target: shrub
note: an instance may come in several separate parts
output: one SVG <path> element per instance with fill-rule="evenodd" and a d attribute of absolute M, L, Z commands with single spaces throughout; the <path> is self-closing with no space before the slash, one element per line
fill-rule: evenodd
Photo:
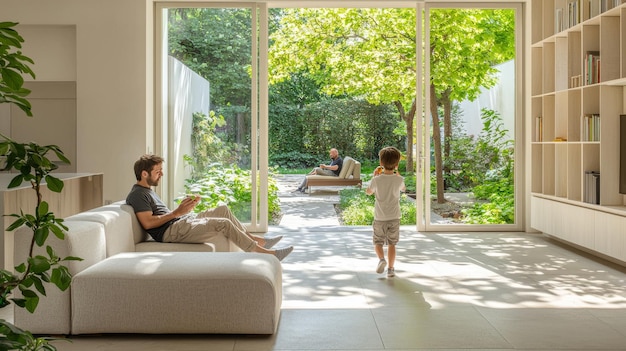
<path fill-rule="evenodd" d="M 252 198 L 250 178 L 251 174 L 250 170 L 244 170 L 235 165 L 225 168 L 220 164 L 212 164 L 206 168 L 205 172 L 197 179 L 187 179 L 185 187 L 187 193 L 197 194 L 201 196 L 201 201 L 195 208 L 194 212 L 201 212 L 222 205 L 228 205 L 235 216 L 239 219 L 245 222 L 251 220 L 251 213 L 250 211 Z M 279 218 L 280 214 L 280 202 L 278 196 L 278 188 L 272 171 L 270 171 L 269 181 L 268 202 L 268 207 L 270 223 L 274 224 L 275 220 Z"/>
<path fill-rule="evenodd" d="M 339 207 L 341 211 L 341 219 L 344 225 L 371 225 L 374 219 L 374 207 L 375 201 L 374 196 L 369 196 L 361 189 L 348 188 L 340 191 L 340 200 Z M 407 225 L 416 224 L 416 203 L 403 194 L 400 199 L 401 213 L 402 211 L 401 225 Z"/>
<path fill-rule="evenodd" d="M 493 173 L 484 184 L 477 186 L 473 189 L 474 194 L 477 199 L 488 200 L 488 202 L 479 202 L 474 204 L 471 208 L 463 210 L 465 216 L 464 222 L 470 224 L 510 224 L 514 223 L 515 209 L 514 185 L 513 178 L 508 172 L 491 172 Z"/>
<path fill-rule="evenodd" d="M 303 153 L 296 151 L 291 151 L 291 152 L 276 154 L 270 154 L 269 165 L 286 169 L 296 169 L 311 168 L 314 166 L 316 166 L 328 157 L 327 155 L 321 156 L 312 155 L 307 153 Z"/>

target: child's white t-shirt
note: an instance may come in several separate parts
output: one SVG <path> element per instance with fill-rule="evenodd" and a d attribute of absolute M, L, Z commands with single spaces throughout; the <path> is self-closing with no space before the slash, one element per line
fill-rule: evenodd
<path fill-rule="evenodd" d="M 374 220 L 385 221 L 399 219 L 401 218 L 400 202 L 400 193 L 405 189 L 404 178 L 394 174 L 382 174 L 373 178 L 368 187 L 369 190 L 374 193 L 375 201 Z"/>

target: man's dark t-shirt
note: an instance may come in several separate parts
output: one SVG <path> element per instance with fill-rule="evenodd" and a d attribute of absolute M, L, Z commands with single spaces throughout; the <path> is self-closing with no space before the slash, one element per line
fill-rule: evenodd
<path fill-rule="evenodd" d="M 341 171 L 343 162 L 342 158 L 338 156 L 338 157 L 331 162 L 330 166 L 338 165 L 338 166 L 337 170 L 335 170 L 332 172 L 336 175 L 334 176 L 339 176 L 339 175 Z"/>
<path fill-rule="evenodd" d="M 135 213 L 149 211 L 151 211 L 153 215 L 162 215 L 171 212 L 167 207 L 152 189 L 135 184 L 132 188 L 126 199 L 126 203 L 131 206 L 132 206 Z M 148 233 L 155 241 L 162 242 L 164 233 L 169 226 L 179 219 L 173 219 L 159 227 L 146 230 Z"/>

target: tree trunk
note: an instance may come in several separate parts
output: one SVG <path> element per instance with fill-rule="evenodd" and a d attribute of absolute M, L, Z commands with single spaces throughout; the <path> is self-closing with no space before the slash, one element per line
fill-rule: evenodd
<path fill-rule="evenodd" d="M 442 152 L 442 148 L 439 116 L 438 115 L 438 105 L 436 95 L 436 90 L 434 85 L 430 83 L 430 107 L 432 119 L 432 124 L 434 151 L 435 162 L 437 197 L 437 202 L 440 204 L 445 203 L 444 191 L 443 172 Z"/>
<path fill-rule="evenodd" d="M 245 138 L 247 134 L 246 129 L 246 123 L 245 114 L 241 112 L 237 112 L 239 113 L 236 113 L 237 124 L 236 131 L 236 141 L 237 143 L 242 145 L 246 145 L 246 143 Z"/>
<path fill-rule="evenodd" d="M 452 130 L 451 111 L 452 105 L 451 101 L 449 97 L 449 90 L 447 90 L 441 100 L 443 105 L 444 111 L 444 149 L 442 162 L 443 162 L 444 166 L 444 170 L 443 172 L 444 176 L 444 180 L 446 175 L 449 175 L 451 171 L 450 169 L 449 162 L 444 162 L 443 161 L 448 161 L 450 158 L 451 148 L 452 134 Z M 444 189 L 448 188 L 444 181 Z"/>
<path fill-rule="evenodd" d="M 413 151 L 414 147 L 413 138 L 414 140 L 414 122 L 416 111 L 416 100 L 414 99 L 412 103 L 411 107 L 408 113 L 405 112 L 404 107 L 400 101 L 394 101 L 394 104 L 396 107 L 402 120 L 405 122 L 406 126 L 407 141 L 406 160 L 406 168 L 405 170 L 406 174 L 414 174 L 414 159 L 415 159 Z"/>

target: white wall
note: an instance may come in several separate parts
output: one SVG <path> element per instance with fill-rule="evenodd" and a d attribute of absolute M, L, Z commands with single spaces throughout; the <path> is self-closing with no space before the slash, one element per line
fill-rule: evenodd
<path fill-rule="evenodd" d="M 193 128 L 193 113 L 200 112 L 208 116 L 210 105 L 210 83 L 181 62 L 168 56 L 169 74 L 169 109 L 168 113 L 170 117 L 168 138 L 168 144 L 170 152 L 166 159 L 173 173 L 169 178 L 170 183 L 168 196 L 170 200 L 180 197 L 184 192 L 185 179 L 189 178 L 192 170 L 185 166 L 184 155 L 192 155 L 192 145 L 190 136 Z"/>
<path fill-rule="evenodd" d="M 16 26 L 16 30 L 25 39 L 22 50 L 25 55 L 33 59 L 34 64 L 30 65 L 31 69 L 35 72 L 37 82 L 44 81 L 76 81 L 76 27 L 73 25 L 22 25 Z M 33 78 L 29 75 L 24 76 L 26 81 L 33 81 Z"/>
<path fill-rule="evenodd" d="M 65 0 L 0 0 L 0 21 L 12 21 L 24 26 L 23 35 L 26 41 L 23 51 L 24 55 L 38 57 L 34 67 L 37 78 L 55 80 L 75 75 L 77 87 L 77 172 L 102 172 L 104 176 L 104 199 L 114 201 L 124 199 L 131 186 L 135 181 L 132 169 L 134 161 L 148 150 L 147 145 L 151 145 L 152 137 L 152 40 L 151 0 L 109 0 L 105 1 Z M 45 38 L 31 35 L 41 25 L 52 26 L 59 31 L 75 29 L 75 54 L 66 36 L 56 36 L 51 33 Z M 66 60 L 75 60 L 74 69 L 69 69 Z M 63 61 L 50 61 L 46 57 L 62 57 Z"/>
<path fill-rule="evenodd" d="M 481 110 L 484 108 L 493 110 L 499 112 L 503 120 L 503 127 L 509 131 L 508 136 L 509 140 L 514 140 L 515 136 L 515 98 L 516 94 L 515 87 L 515 61 L 511 60 L 497 66 L 498 73 L 496 74 L 498 82 L 495 86 L 489 89 L 481 88 L 481 94 L 473 101 L 466 100 L 460 103 L 460 107 L 463 113 L 463 119 L 468 135 L 474 135 L 478 136 L 482 133 L 483 123 L 481 119 Z"/>

